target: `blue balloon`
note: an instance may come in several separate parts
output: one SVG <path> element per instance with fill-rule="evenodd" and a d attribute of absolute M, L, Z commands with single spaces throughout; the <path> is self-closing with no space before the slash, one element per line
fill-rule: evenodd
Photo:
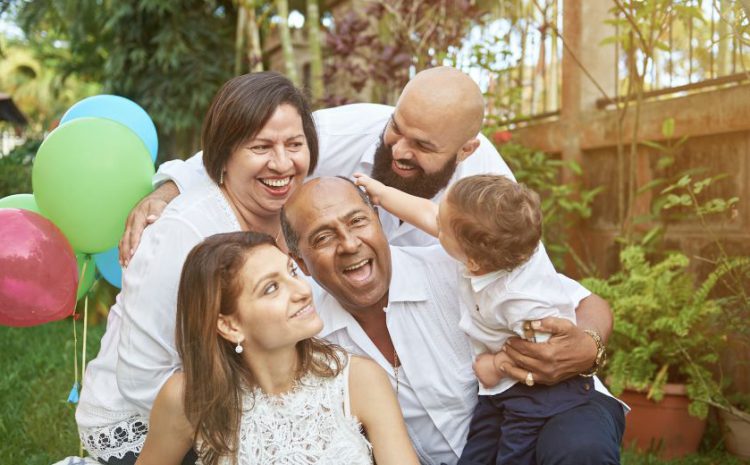
<path fill-rule="evenodd" d="M 106 281 L 118 288 L 122 288 L 122 269 L 118 260 L 118 247 L 116 246 L 106 251 L 93 255 L 97 268 Z"/>
<path fill-rule="evenodd" d="M 158 150 L 158 139 L 155 125 L 145 110 L 134 102 L 124 97 L 103 94 L 86 98 L 73 105 L 63 116 L 60 122 L 61 125 L 72 120 L 83 117 L 99 117 L 109 119 L 124 125 L 136 133 L 149 150 L 153 162 L 155 162 Z"/>

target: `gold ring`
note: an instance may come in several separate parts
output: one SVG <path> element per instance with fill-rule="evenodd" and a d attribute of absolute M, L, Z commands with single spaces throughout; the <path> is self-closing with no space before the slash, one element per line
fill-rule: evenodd
<path fill-rule="evenodd" d="M 525 384 L 530 387 L 534 385 L 535 384 L 534 381 L 532 373 L 529 371 L 526 376 L 525 380 Z"/>

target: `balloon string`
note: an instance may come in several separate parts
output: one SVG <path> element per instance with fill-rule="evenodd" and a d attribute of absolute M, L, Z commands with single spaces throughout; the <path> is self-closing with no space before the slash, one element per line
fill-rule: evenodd
<path fill-rule="evenodd" d="M 87 332 L 88 312 L 88 292 L 84 299 L 84 312 L 83 331 L 82 352 L 81 375 L 81 381 L 83 378 L 85 373 L 86 359 Z M 84 268 L 86 266 L 84 263 Z"/>
<path fill-rule="evenodd" d="M 73 325 L 74 347 L 74 387 L 78 382 L 78 368 L 77 345 L 77 334 L 76 325 L 75 310 L 74 308 L 73 319 L 72 317 Z"/>

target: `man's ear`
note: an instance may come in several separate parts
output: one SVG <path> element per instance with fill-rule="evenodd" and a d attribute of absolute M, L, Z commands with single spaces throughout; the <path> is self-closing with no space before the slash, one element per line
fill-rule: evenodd
<path fill-rule="evenodd" d="M 476 151 L 480 144 L 479 138 L 474 138 L 469 140 L 465 143 L 461 147 L 457 156 L 456 162 L 457 164 L 465 160 Z"/>
<path fill-rule="evenodd" d="M 311 276 L 311 275 L 307 266 L 304 260 L 300 257 L 290 253 L 290 257 L 294 260 L 301 271 L 307 276 Z"/>

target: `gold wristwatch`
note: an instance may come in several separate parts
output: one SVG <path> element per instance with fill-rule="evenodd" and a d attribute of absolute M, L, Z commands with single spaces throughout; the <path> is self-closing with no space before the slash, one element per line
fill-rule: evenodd
<path fill-rule="evenodd" d="M 592 377 L 597 374 L 600 368 L 603 367 L 606 361 L 606 350 L 601 336 L 598 331 L 591 329 L 584 329 L 583 331 L 590 336 L 591 336 L 595 343 L 597 351 L 593 366 L 589 371 L 578 374 L 583 377 Z"/>

